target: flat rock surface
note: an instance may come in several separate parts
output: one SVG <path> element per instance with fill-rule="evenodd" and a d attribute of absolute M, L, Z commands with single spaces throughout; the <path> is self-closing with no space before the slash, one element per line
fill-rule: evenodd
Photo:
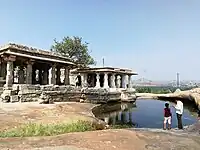
<path fill-rule="evenodd" d="M 22 124 L 30 122 L 39 123 L 58 123 L 62 122 L 71 123 L 72 121 L 83 120 L 95 120 L 91 111 L 92 107 L 96 106 L 92 104 L 70 102 L 66 103 L 46 104 L 39 104 L 35 102 L 30 102 L 32 103 L 26 102 L 28 103 L 0 103 L 0 129 L 2 130 L 6 129 L 13 128 Z"/>
<path fill-rule="evenodd" d="M 23 149 L 32 150 L 69 150 L 115 150 L 113 149 L 120 150 L 199 150 L 200 146 L 200 137 L 191 135 L 179 135 L 165 132 L 137 131 L 125 129 L 119 129 L 115 130 L 105 130 L 88 132 L 76 133 L 71 133 L 57 136 L 49 137 L 42 137 L 20 138 L 12 138 L 0 139 L 0 150 L 6 150 L 8 149 L 13 150 L 25 150 Z"/>

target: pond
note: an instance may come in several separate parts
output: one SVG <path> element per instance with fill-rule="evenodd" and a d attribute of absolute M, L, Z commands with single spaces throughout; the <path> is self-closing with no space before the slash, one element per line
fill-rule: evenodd
<path fill-rule="evenodd" d="M 107 104 L 101 105 L 93 110 L 94 115 L 98 118 L 105 121 L 110 125 L 130 125 L 139 128 L 162 128 L 163 126 L 163 112 L 165 101 L 156 100 L 150 99 L 146 99 L 144 100 L 140 99 L 133 103 L 121 103 Z M 193 124 L 193 123 L 197 122 L 196 116 L 196 110 L 190 106 L 184 104 L 184 111 L 182 119 L 183 120 L 183 124 L 184 126 Z M 177 127 L 177 123 L 175 110 L 172 106 L 171 108 L 172 114 L 172 128 L 176 128 Z M 170 103 L 170 106 L 175 105 L 172 103 Z"/>

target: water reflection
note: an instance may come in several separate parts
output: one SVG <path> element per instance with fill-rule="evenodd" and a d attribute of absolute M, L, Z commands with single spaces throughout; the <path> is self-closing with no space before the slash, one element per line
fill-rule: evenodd
<path fill-rule="evenodd" d="M 100 105 L 99 107 L 96 107 L 93 111 L 96 117 L 106 122 L 107 124 L 112 125 L 130 125 L 135 127 L 158 128 L 162 128 L 163 122 L 163 115 L 164 101 L 154 100 L 139 100 L 135 103 L 116 103 Z M 189 125 L 194 123 L 198 120 L 197 119 L 190 114 L 195 114 L 194 109 L 187 105 L 184 105 L 183 124 L 185 125 Z M 172 127 L 176 127 L 176 122 L 177 124 L 175 111 L 172 107 L 172 115 L 173 113 L 172 120 Z"/>
<path fill-rule="evenodd" d="M 127 125 L 136 126 L 136 122 L 134 122 L 133 117 L 133 111 L 136 107 L 136 104 L 134 103 L 115 103 L 111 104 L 108 104 L 102 105 L 94 109 L 93 112 L 97 118 L 98 118 L 106 122 L 107 124 L 112 125 Z"/>

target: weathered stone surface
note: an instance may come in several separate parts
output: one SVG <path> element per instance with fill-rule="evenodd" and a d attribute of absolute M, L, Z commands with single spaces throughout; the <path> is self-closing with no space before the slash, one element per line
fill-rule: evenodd
<path fill-rule="evenodd" d="M 22 84 L 17 85 L 19 86 L 19 90 L 21 91 L 26 90 L 41 90 L 41 86 L 39 85 L 32 85 Z"/>
<path fill-rule="evenodd" d="M 8 90 L 4 90 L 2 94 L 1 95 L 2 101 L 5 102 L 10 102 L 10 97 L 11 95 L 15 95 L 15 91 L 13 91 L 9 89 Z"/>
<path fill-rule="evenodd" d="M 15 102 L 19 102 L 19 96 L 17 95 L 13 95 L 11 96 L 10 97 L 10 102 L 13 102 L 11 103 Z"/>
<path fill-rule="evenodd" d="M 19 85 L 19 90 L 18 95 L 21 103 L 22 102 L 29 102 L 38 101 L 39 98 L 42 92 L 41 93 L 41 89 L 39 85 L 32 85 L 22 84 L 24 85 Z"/>
<path fill-rule="evenodd" d="M 40 104 L 53 104 L 54 101 L 53 100 L 49 95 L 46 95 L 42 93 L 39 98 L 39 100 L 38 100 Z"/>
<path fill-rule="evenodd" d="M 18 84 L 14 84 L 11 90 L 4 90 L 4 92 L 2 95 L 2 99 L 5 99 L 5 103 L 10 101 L 10 96 L 12 95 L 16 95 L 19 97 L 19 101 L 22 102 L 29 102 L 38 101 L 41 103 L 65 102 L 71 101 L 76 102 L 80 102 L 101 103 L 106 103 L 111 101 L 116 102 L 122 100 L 121 95 L 122 91 L 114 88 L 115 89 L 105 88 L 78 88 L 74 86 L 70 85 L 65 86 L 51 85 L 46 85 L 44 86 L 36 85 Z M 132 98 L 130 99 L 135 98 L 131 95 L 135 93 L 133 91 L 123 90 L 126 95 L 127 99 Z M 86 95 L 85 96 L 84 100 L 81 96 L 82 95 Z M 8 96 L 8 98 L 4 97 Z"/>
<path fill-rule="evenodd" d="M 128 102 L 132 102 L 136 100 L 135 90 L 133 89 L 125 89 L 121 90 L 121 101 Z"/>
<path fill-rule="evenodd" d="M 88 100 L 88 102 L 97 103 L 106 103 L 110 101 L 114 101 L 116 102 L 121 100 L 121 93 L 117 91 L 111 91 L 108 89 L 101 88 L 97 89 L 91 88 L 86 88 L 88 89 L 83 89 L 82 94 L 83 92 L 86 96 Z"/>
<path fill-rule="evenodd" d="M 79 101 L 81 96 L 81 92 L 80 89 L 78 89 L 73 86 L 67 85 L 69 86 L 43 86 L 41 89 L 42 95 L 41 93 L 40 99 L 40 103 L 47 103 L 60 102 L 75 101 Z"/>

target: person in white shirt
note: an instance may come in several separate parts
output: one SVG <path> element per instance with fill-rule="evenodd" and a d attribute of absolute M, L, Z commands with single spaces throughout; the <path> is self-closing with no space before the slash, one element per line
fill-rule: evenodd
<path fill-rule="evenodd" d="M 180 100 L 176 100 L 176 105 L 174 107 L 176 110 L 177 119 L 178 123 L 178 129 L 183 129 L 182 120 L 183 108 L 183 104 Z"/>

